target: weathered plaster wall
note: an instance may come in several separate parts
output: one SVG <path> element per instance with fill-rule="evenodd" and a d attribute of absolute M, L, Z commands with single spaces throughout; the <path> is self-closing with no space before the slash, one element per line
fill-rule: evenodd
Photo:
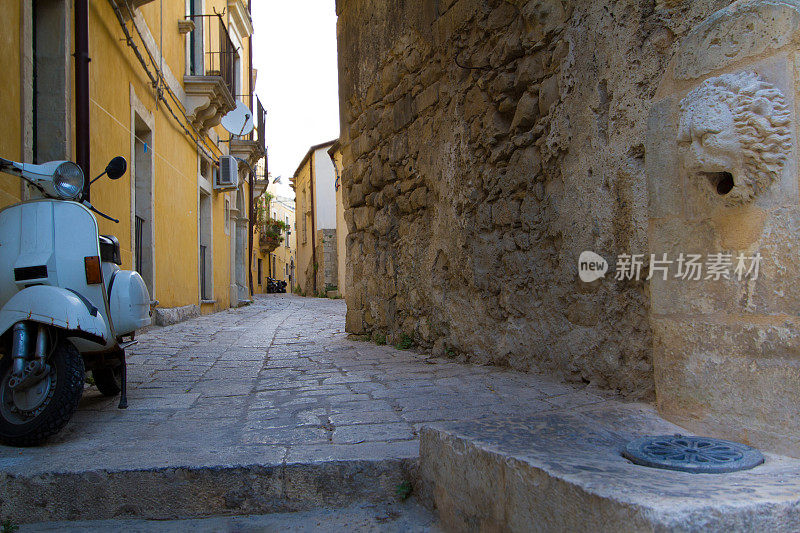
<path fill-rule="evenodd" d="M 334 229 L 336 224 L 335 173 L 332 161 L 327 151 L 330 145 L 315 150 L 313 159 L 314 165 L 314 178 L 315 182 L 314 199 L 316 212 L 315 215 L 315 230 L 326 229 Z"/>
<path fill-rule="evenodd" d="M 646 118 L 661 75 L 679 40 L 694 24 L 730 2 L 665 0 L 584 2 L 549 0 L 410 0 L 403 2 L 338 0 L 338 21 L 344 201 L 348 226 L 347 330 L 354 333 L 385 332 L 391 341 L 406 333 L 438 354 L 454 354 L 477 361 L 563 374 L 567 379 L 595 383 L 634 396 L 649 396 L 653 389 L 648 283 L 607 279 L 584 285 L 577 277 L 577 257 L 583 249 L 598 252 L 612 264 L 619 253 L 647 253 L 647 205 L 644 163 Z"/>
<path fill-rule="evenodd" d="M 25 159 L 22 144 L 22 128 L 25 118 L 22 106 L 23 81 L 22 74 L 22 65 L 26 60 L 30 66 L 30 54 L 26 55 L 20 45 L 22 35 L 25 29 L 24 4 L 16 2 L 5 2 L 0 8 L 0 15 L 9 29 L 0 33 L 0 45 L 6 53 L 0 54 L 0 71 L 7 73 L 0 102 L 0 116 L 5 117 L 0 138 L 0 157 L 17 161 Z M 19 180 L 11 176 L 0 175 L 0 208 L 19 202 L 21 190 Z"/>

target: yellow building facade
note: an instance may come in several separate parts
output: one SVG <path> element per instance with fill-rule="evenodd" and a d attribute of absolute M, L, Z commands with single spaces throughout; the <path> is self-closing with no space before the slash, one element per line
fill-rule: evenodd
<path fill-rule="evenodd" d="M 88 5 L 90 162 L 88 180 L 102 172 L 109 159 L 122 154 L 128 162 L 128 172 L 120 180 L 99 179 L 91 188 L 91 204 L 120 221 L 116 224 L 97 216 L 101 232 L 118 236 L 124 268 L 139 269 L 157 306 L 156 322 L 168 323 L 181 316 L 215 311 L 244 303 L 250 299 L 250 170 L 265 153 L 257 133 L 234 137 L 219 124 L 223 116 L 235 108 L 237 99 L 252 105 L 255 77 L 252 72 L 250 43 L 253 30 L 246 0 L 193 0 L 166 2 L 142 0 L 90 0 Z M 3 85 L 0 110 L 5 118 L 0 137 L 0 157 L 36 163 L 59 159 L 76 160 L 76 96 L 73 51 L 75 23 L 73 0 L 40 0 L 36 2 L 1 2 L 0 13 L 8 28 L 17 29 L 0 34 L 0 68 L 10 74 Z M 16 203 L 27 194 L 15 178 L 0 178 L 0 206 Z M 237 156 L 234 167 L 221 168 L 225 156 Z"/>

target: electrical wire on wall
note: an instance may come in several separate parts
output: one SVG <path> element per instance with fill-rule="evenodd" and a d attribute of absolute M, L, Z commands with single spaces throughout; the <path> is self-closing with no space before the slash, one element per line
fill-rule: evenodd
<path fill-rule="evenodd" d="M 163 75 L 163 67 L 156 66 L 156 61 L 145 44 L 144 49 L 147 54 L 151 64 L 158 75 L 158 81 L 154 88 L 157 92 L 158 97 L 168 106 L 168 104 L 163 96 L 162 86 L 166 91 L 201 142 L 211 151 L 218 150 L 223 155 L 219 148 L 209 143 L 206 139 L 193 125 L 191 120 L 187 115 L 181 101 L 171 88 L 166 82 Z M 143 44 L 145 41 L 144 37 L 138 27 L 134 22 L 135 16 L 130 6 L 125 2 L 125 6 L 133 23 L 133 27 Z M 128 36 L 127 26 L 124 22 L 124 19 L 119 20 L 123 25 L 123 29 Z M 206 152 L 198 146 L 209 159 L 215 159 L 212 155 Z M 163 53 L 159 53 L 159 61 L 163 63 Z M 189 133 L 192 138 L 197 144 L 197 139 Z M 144 63 L 142 66 L 147 70 L 147 68 Z M 170 109 L 174 116 L 174 112 Z"/>
<path fill-rule="evenodd" d="M 174 93 L 164 79 L 162 71 L 156 63 L 155 59 L 145 45 L 144 48 L 150 62 L 157 75 L 152 73 L 134 40 L 127 26 L 116 0 L 109 0 L 126 38 L 126 43 L 132 50 L 151 82 L 156 94 L 157 99 L 162 102 L 172 116 L 185 133 L 195 144 L 207 159 L 214 160 L 218 159 L 213 154 L 214 148 L 222 153 L 219 148 L 209 143 L 201 133 L 194 127 L 178 97 Z M 177 115 L 164 94 L 164 89 L 171 98 L 186 122 L 193 131 L 191 131 Z M 134 21 L 133 26 L 141 41 L 146 42 Z M 126 6 L 132 21 L 134 20 L 134 14 L 126 2 Z"/>

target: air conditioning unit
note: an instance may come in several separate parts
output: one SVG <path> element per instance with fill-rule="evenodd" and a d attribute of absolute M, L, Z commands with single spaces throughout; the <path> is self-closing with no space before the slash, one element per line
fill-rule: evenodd
<path fill-rule="evenodd" d="M 238 160 L 232 156 L 221 156 L 219 162 L 219 170 L 215 176 L 214 188 L 218 190 L 229 190 L 236 189 L 239 183 L 238 166 Z"/>

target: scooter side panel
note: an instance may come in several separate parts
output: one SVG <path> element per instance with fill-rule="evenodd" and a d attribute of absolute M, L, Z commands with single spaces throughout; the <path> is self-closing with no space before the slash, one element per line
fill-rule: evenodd
<path fill-rule="evenodd" d="M 106 319 L 107 327 L 105 338 L 113 340 L 116 338 L 109 314 L 105 283 L 87 284 L 84 258 L 89 257 L 100 256 L 98 236 L 98 227 L 94 216 L 82 205 L 72 202 L 57 201 L 53 203 L 54 251 L 59 286 L 78 292 L 98 308 Z"/>
<path fill-rule="evenodd" d="M 63 288 L 44 285 L 36 285 L 22 290 L 12 297 L 0 310 L 0 334 L 4 333 L 17 322 L 23 320 L 28 320 L 77 332 L 81 335 L 104 345 L 107 333 L 105 318 L 102 312 L 98 308 L 91 309 L 88 301 L 84 301 L 73 293 Z"/>
<path fill-rule="evenodd" d="M 99 315 L 105 319 L 105 329 L 101 335 L 106 341 L 105 348 L 116 344 L 114 330 L 109 315 L 104 283 L 87 284 L 84 258 L 100 256 L 97 223 L 90 211 L 78 203 L 50 199 L 26 202 L 12 206 L 0 211 L 0 304 L 7 302 L 18 292 L 41 285 L 73 290 L 99 310 Z M 21 268 L 29 269 L 23 279 L 15 279 L 15 268 L 19 274 Z M 36 273 L 43 272 L 46 266 L 46 277 L 36 277 Z"/>
<path fill-rule="evenodd" d="M 30 202 L 12 206 L 0 212 L 0 303 L 5 303 L 15 294 L 29 285 L 38 284 L 57 285 L 57 277 L 53 245 L 52 210 L 51 202 Z"/>

